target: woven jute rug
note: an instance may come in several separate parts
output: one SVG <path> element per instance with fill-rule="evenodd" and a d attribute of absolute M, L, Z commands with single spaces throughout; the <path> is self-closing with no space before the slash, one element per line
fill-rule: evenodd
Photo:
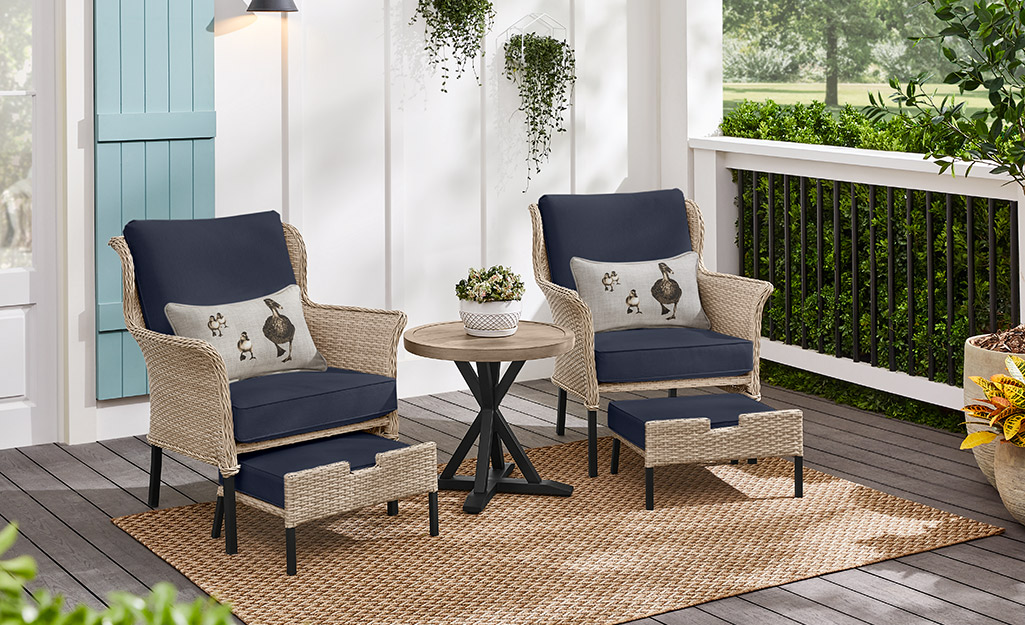
<path fill-rule="evenodd" d="M 428 536 L 427 496 L 401 502 L 399 517 L 387 517 L 384 504 L 298 527 L 298 576 L 286 577 L 283 522 L 276 517 L 239 505 L 239 554 L 224 555 L 223 541 L 210 538 L 213 504 L 199 504 L 121 517 L 113 521 L 217 599 L 231 604 L 237 616 L 248 624 L 570 624 L 619 623 L 775 585 L 1001 533 L 1002 529 L 883 493 L 813 470 L 805 470 L 805 498 L 793 499 L 793 464 L 776 458 L 753 464 L 656 468 L 656 510 L 644 510 L 644 472 L 641 458 L 624 449 L 618 476 L 607 473 L 611 439 L 601 439 L 601 475 L 591 480 L 586 475 L 586 445 L 583 441 L 528 451 L 542 477 L 572 483 L 576 488 L 571 498 L 497 494 L 481 515 L 465 515 L 460 508 L 466 493 L 440 492 L 440 537 Z"/>

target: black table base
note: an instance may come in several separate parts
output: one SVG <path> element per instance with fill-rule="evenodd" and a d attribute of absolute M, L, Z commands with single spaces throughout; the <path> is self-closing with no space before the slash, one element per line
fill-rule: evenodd
<path fill-rule="evenodd" d="M 463 507 L 466 513 L 476 514 L 482 511 L 496 492 L 539 495 L 570 496 L 574 486 L 550 480 L 542 480 L 499 409 L 500 404 L 524 364 L 524 360 L 511 363 L 505 375 L 500 380 L 500 363 L 477 363 L 477 373 L 468 362 L 455 362 L 481 409 L 438 480 L 440 490 L 470 490 Z M 479 443 L 475 476 L 455 476 L 456 470 L 466 457 L 475 440 Z M 507 476 L 518 466 L 525 478 L 511 478 Z M 502 444 L 512 456 L 513 463 L 505 464 Z"/>

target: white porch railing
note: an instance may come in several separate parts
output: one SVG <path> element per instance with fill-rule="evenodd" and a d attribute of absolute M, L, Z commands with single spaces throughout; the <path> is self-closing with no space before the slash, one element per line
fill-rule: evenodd
<path fill-rule="evenodd" d="M 725 137 L 692 138 L 689 143 L 694 155 L 694 199 L 702 208 L 706 223 L 705 261 L 710 268 L 731 273 L 740 273 L 737 233 L 738 209 L 736 199 L 738 190 L 731 169 L 880 186 L 912 189 L 963 196 L 1019 202 L 1019 206 L 1025 206 L 1021 189 L 1006 176 L 992 175 L 987 167 L 975 166 L 966 176 L 967 164 L 955 166 L 956 176 L 941 174 L 934 163 L 917 154 L 902 153 Z M 959 408 L 962 404 L 962 390 L 958 387 L 844 358 L 762 338 L 762 357 L 783 364 L 946 407 Z M 1017 237 L 1018 249 L 1025 250 L 1025 229 L 1018 219 Z M 1019 265 L 1017 273 L 1019 292 L 1025 292 L 1025 273 Z"/>

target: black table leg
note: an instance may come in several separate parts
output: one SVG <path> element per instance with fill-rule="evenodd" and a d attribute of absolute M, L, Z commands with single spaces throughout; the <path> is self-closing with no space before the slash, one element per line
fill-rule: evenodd
<path fill-rule="evenodd" d="M 469 513 L 480 513 L 496 492 L 564 496 L 572 495 L 572 485 L 541 479 L 499 408 L 501 403 L 525 362 L 512 362 L 504 376 L 500 376 L 500 363 L 477 363 L 476 374 L 469 362 L 457 362 L 456 365 L 481 408 L 480 412 L 462 440 L 439 479 L 439 488 L 447 490 L 470 490 L 462 509 Z M 479 443 L 475 476 L 456 476 L 455 472 L 467 455 L 475 440 Z M 508 478 L 514 467 L 519 467 L 525 478 Z M 506 465 L 503 455 L 503 445 L 511 454 L 513 462 Z"/>

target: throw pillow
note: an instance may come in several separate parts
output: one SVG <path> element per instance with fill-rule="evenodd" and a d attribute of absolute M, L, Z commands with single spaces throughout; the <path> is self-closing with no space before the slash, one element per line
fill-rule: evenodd
<path fill-rule="evenodd" d="M 595 332 L 600 331 L 659 326 L 676 326 L 709 329 L 711 325 L 701 306 L 697 280 L 698 254 L 692 251 L 672 258 L 657 260 L 619 263 L 596 261 L 573 257 L 570 261 L 570 267 L 579 295 L 590 308 Z"/>
<path fill-rule="evenodd" d="M 316 349 L 304 317 L 298 285 L 291 285 L 267 296 L 239 302 L 216 305 L 195 305 L 167 303 L 164 311 L 176 335 L 206 340 L 218 351 L 224 360 L 229 380 L 234 381 L 271 373 L 299 370 L 325 371 L 327 367 L 326 361 Z"/>

